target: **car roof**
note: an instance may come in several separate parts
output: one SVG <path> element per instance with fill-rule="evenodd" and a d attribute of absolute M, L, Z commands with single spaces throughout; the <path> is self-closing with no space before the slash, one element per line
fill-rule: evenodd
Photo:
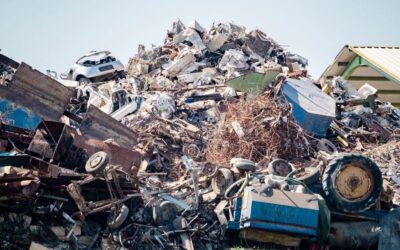
<path fill-rule="evenodd" d="M 104 55 L 107 56 L 111 54 L 111 52 L 109 51 L 90 51 L 89 53 L 85 54 L 79 58 L 76 62 L 77 62 L 86 57 L 94 56 L 102 54 L 106 54 Z"/>

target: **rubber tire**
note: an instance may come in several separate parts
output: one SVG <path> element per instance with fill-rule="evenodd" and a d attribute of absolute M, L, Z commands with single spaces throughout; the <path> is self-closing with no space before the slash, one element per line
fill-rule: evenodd
<path fill-rule="evenodd" d="M 92 82 L 90 79 L 83 76 L 81 76 L 80 78 L 79 76 L 78 83 L 79 81 L 79 86 L 81 86 Z"/>
<path fill-rule="evenodd" d="M 230 162 L 232 167 L 235 167 L 240 170 L 244 171 L 248 171 L 255 172 L 256 168 L 256 164 L 253 161 L 245 159 L 239 158 L 232 158 Z"/>
<path fill-rule="evenodd" d="M 129 212 L 129 208 L 125 205 L 124 205 L 117 211 L 117 215 L 114 214 L 114 212 L 111 212 L 108 217 L 107 220 L 107 224 L 109 228 L 113 230 L 118 228 L 119 227 L 124 223 L 128 216 Z"/>
<path fill-rule="evenodd" d="M 324 138 L 318 141 L 317 146 L 318 151 L 322 151 L 330 155 L 333 155 L 338 153 L 338 151 L 335 145 L 330 141 Z"/>
<path fill-rule="evenodd" d="M 119 71 L 117 74 L 117 78 L 121 79 L 125 79 L 127 75 L 128 74 L 124 71 Z"/>
<path fill-rule="evenodd" d="M 87 173 L 96 174 L 101 174 L 108 164 L 109 160 L 107 153 L 103 151 L 99 151 L 91 156 L 90 157 L 87 161 L 85 165 L 85 169 Z M 93 167 L 90 163 L 98 157 L 101 157 L 101 159 L 99 163 L 98 163 Z"/>
<path fill-rule="evenodd" d="M 226 168 L 219 168 L 217 171 L 216 175 L 212 178 L 211 183 L 211 185 L 213 192 L 219 196 L 223 196 L 226 190 L 234 181 L 232 171 Z M 223 178 L 225 182 L 224 185 L 224 187 L 220 188 L 217 182 L 217 179 L 219 174 L 222 175 Z"/>
<path fill-rule="evenodd" d="M 320 169 L 316 167 L 308 167 L 305 169 L 312 169 L 309 174 L 298 178 L 293 178 L 296 180 L 302 182 L 307 185 L 310 185 L 319 181 L 320 177 Z"/>
<path fill-rule="evenodd" d="M 327 166 L 323 174 L 322 179 L 322 184 L 325 195 L 325 199 L 330 207 L 342 212 L 349 213 L 359 213 L 364 211 L 368 209 L 375 204 L 378 199 L 379 199 L 382 188 L 383 180 L 381 172 L 378 166 L 370 159 L 358 154 L 343 154 L 333 159 Z M 364 169 L 370 171 L 373 178 L 373 184 L 372 191 L 367 198 L 357 201 L 352 202 L 342 197 L 336 190 L 334 185 L 336 176 L 343 168 L 347 164 L 352 162 L 356 162 L 364 167 Z"/>
<path fill-rule="evenodd" d="M 275 168 L 276 168 L 278 164 L 282 164 L 286 165 L 288 173 L 287 174 L 288 174 L 295 170 L 293 166 L 287 161 L 283 159 L 279 159 L 279 158 L 272 161 L 268 164 L 268 173 L 274 175 L 284 177 L 286 177 L 286 175 L 285 176 L 278 174 Z"/>
<path fill-rule="evenodd" d="M 167 201 L 163 201 L 158 204 L 157 204 L 152 207 L 152 215 L 154 224 L 158 226 L 164 226 L 171 223 L 173 219 L 177 216 L 179 212 L 177 207 L 174 203 Z"/>

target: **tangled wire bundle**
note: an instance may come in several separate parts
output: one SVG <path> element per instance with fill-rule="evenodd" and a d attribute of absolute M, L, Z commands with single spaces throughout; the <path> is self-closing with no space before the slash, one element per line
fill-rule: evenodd
<path fill-rule="evenodd" d="M 250 100 L 243 99 L 235 103 L 228 104 L 226 115 L 224 123 L 213 139 L 209 141 L 206 151 L 206 159 L 215 164 L 227 164 L 231 158 L 238 157 L 248 159 L 257 162 L 269 160 L 273 157 L 277 157 L 287 159 L 291 159 L 310 155 L 310 151 L 311 147 L 302 128 L 295 122 L 291 114 L 290 105 L 282 100 L 278 101 L 270 95 L 263 95 Z M 239 123 L 244 135 L 239 137 L 231 123 Z"/>

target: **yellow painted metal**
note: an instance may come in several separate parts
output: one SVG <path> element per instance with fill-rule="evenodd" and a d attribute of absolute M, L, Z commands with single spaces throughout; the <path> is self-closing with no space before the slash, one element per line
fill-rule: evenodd
<path fill-rule="evenodd" d="M 322 89 L 322 91 L 326 93 L 327 94 L 329 94 L 331 91 L 331 89 L 328 84 L 325 84 Z"/>
<path fill-rule="evenodd" d="M 347 141 L 341 137 L 339 136 L 336 137 L 336 138 L 343 146 L 348 147 L 349 145 Z"/>
<path fill-rule="evenodd" d="M 372 190 L 373 184 L 373 180 L 370 175 L 370 172 L 360 166 L 356 164 L 349 164 L 344 167 L 336 177 L 335 181 L 335 185 L 336 189 L 345 199 L 352 200 L 362 199 L 368 196 Z"/>

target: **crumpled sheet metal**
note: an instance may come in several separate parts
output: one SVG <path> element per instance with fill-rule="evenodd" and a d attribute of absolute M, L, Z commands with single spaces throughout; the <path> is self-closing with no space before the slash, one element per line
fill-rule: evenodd
<path fill-rule="evenodd" d="M 211 27 L 208 31 L 195 21 L 187 27 L 179 20 L 173 24 L 172 29 L 168 32 L 163 45 L 145 51 L 144 45 L 140 45 L 137 54 L 129 60 L 127 67 L 127 73 L 138 78 L 143 82 L 150 82 L 162 74 L 174 83 L 174 88 L 181 88 L 187 86 L 209 85 L 222 83 L 226 80 L 239 76 L 249 71 L 263 72 L 269 68 L 269 64 L 277 62 L 279 65 L 286 66 L 285 55 L 290 52 L 284 51 L 282 47 L 262 32 L 257 29 L 247 34 L 245 27 L 231 23 L 220 23 Z M 217 69 L 217 74 L 207 77 L 209 79 L 198 81 L 198 74 L 206 67 Z M 193 74 L 193 77 L 175 77 L 181 75 L 189 74 Z M 300 69 L 304 69 L 300 64 Z"/>
<path fill-rule="evenodd" d="M 80 125 L 79 130 L 82 136 L 99 140 L 105 140 L 112 139 L 118 144 L 124 147 L 131 148 L 137 143 L 137 134 L 131 130 L 121 124 L 116 120 L 103 112 L 98 108 L 94 106 L 90 106 L 83 120 Z"/>
<path fill-rule="evenodd" d="M 183 31 L 175 35 L 173 41 L 176 44 L 178 44 L 184 41 L 190 41 L 195 47 L 201 51 L 202 50 L 206 48 L 200 36 L 196 31 L 197 30 L 190 28 L 188 28 Z"/>
<path fill-rule="evenodd" d="M 245 70 L 249 68 L 249 66 L 247 63 L 248 58 L 245 56 L 243 52 L 235 50 L 228 50 L 224 55 L 221 60 L 219 64 L 219 68 L 222 70 L 226 71 L 234 69 L 241 70 Z"/>

